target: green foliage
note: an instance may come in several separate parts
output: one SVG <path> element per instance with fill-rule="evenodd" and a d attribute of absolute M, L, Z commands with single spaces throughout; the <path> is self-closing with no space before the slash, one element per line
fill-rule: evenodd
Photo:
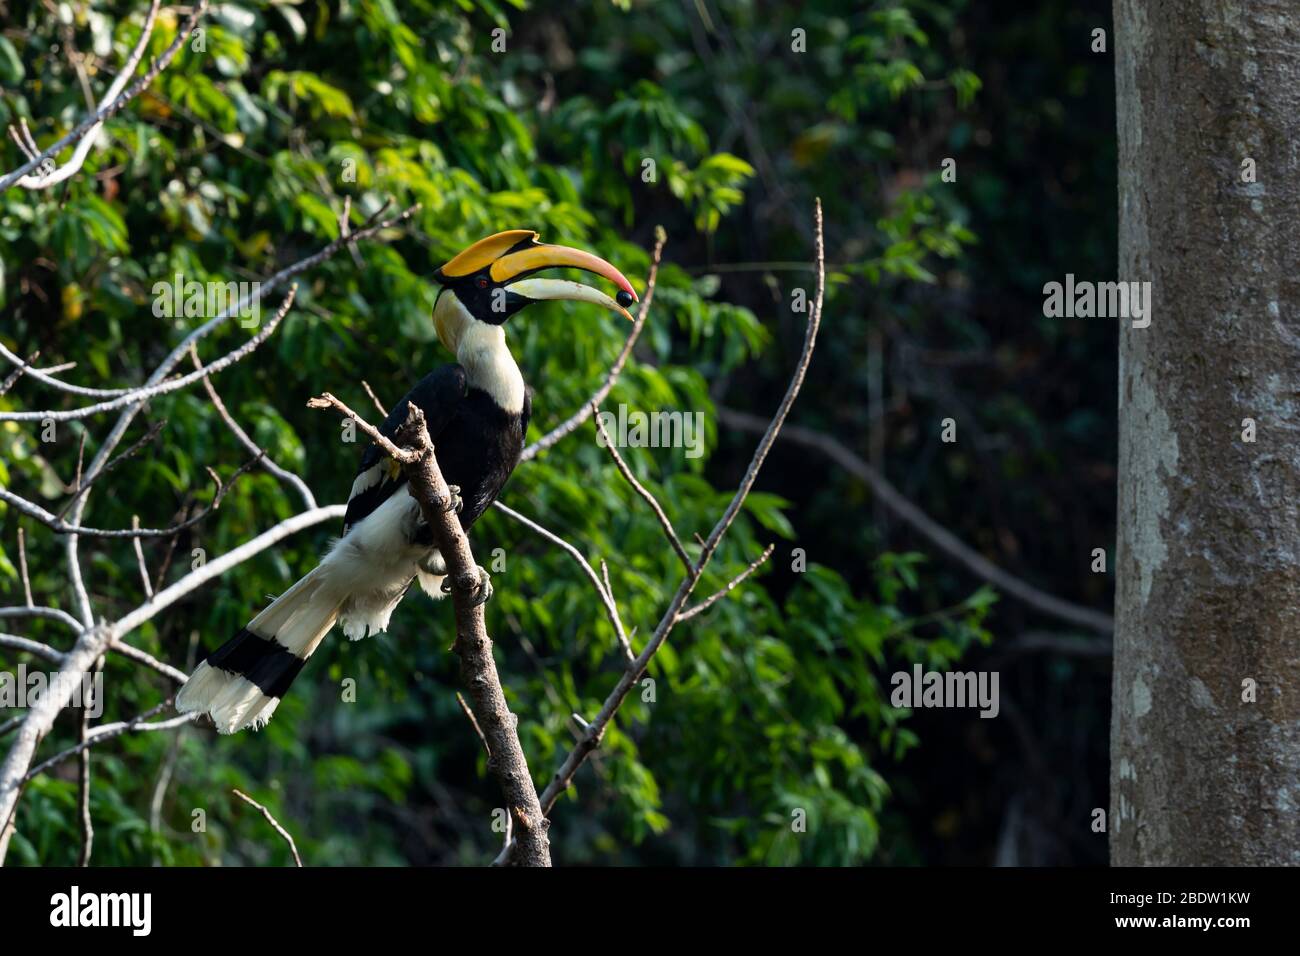
<path fill-rule="evenodd" d="M 760 361 L 769 377 L 767 409 L 788 375 L 784 293 L 774 306 L 761 277 L 753 307 L 725 298 L 704 248 L 746 254 L 745 227 L 732 223 L 760 174 L 793 181 L 803 223 L 811 183 L 841 217 L 863 164 L 895 161 L 894 129 L 881 119 L 901 98 L 943 95 L 969 107 L 980 81 L 939 61 L 913 3 L 815 4 L 800 15 L 811 49 L 800 69 L 765 74 L 719 55 L 720 79 L 699 68 L 689 9 L 630 1 L 578 10 L 526 9 L 524 3 L 355 1 L 222 4 L 208 23 L 203 53 L 187 47 L 151 91 L 111 121 L 82 173 L 55 191 L 0 193 L 1 336 L 16 351 L 81 362 L 76 380 L 103 385 L 138 382 L 197 320 L 153 314 L 154 285 L 175 276 L 233 282 L 267 275 L 334 239 L 345 195 L 356 226 L 386 202 L 423 204 L 410 227 L 363 247 L 364 269 L 342 253 L 304 275 L 294 309 L 268 344 L 215 382 L 233 413 L 276 461 L 303 474 L 321 501 L 343 500 L 360 447 L 341 444 L 338 421 L 302 407 L 325 388 L 363 410 L 362 377 L 389 403 L 446 355 L 432 334 L 433 269 L 470 242 L 503 228 L 536 227 L 548 240 L 594 248 L 642 285 L 656 222 L 671 236 L 648 330 L 606 406 L 704 412 L 708 455 L 695 461 L 669 449 L 626 449 L 626 456 L 687 539 L 713 526 L 750 447 L 718 434 L 712 385 Z M 774 540 L 773 566 L 674 634 L 555 814 L 554 853 L 567 862 L 862 864 L 878 852 L 891 767 L 919 742 L 881 688 L 881 676 L 903 661 L 945 667 L 987 636 L 988 593 L 940 608 L 918 555 L 879 554 L 866 581 L 813 558 L 801 574 L 787 570 L 800 535 L 785 497 L 755 492 L 696 594 L 720 588 Z M 249 792 L 292 830 L 309 864 L 478 863 L 495 853 L 495 785 L 457 703 L 448 609 L 411 594 L 386 635 L 354 645 L 332 638 L 313 659 L 266 731 L 222 740 L 205 731 L 127 735 L 95 751 L 97 863 L 288 863 L 288 852 L 231 789 Z M 487 619 L 533 773 L 544 782 L 571 745 L 570 714 L 592 715 L 619 676 L 617 643 L 583 575 L 568 557 L 495 512 L 472 534 L 480 562 L 505 549 Z M 603 558 L 638 649 L 681 575 L 654 518 L 614 470 L 590 425 L 515 474 L 503 500 L 570 539 L 595 567 Z M 199 392 L 157 399 L 130 434 L 166 417 L 165 437 L 92 496 L 88 519 L 97 525 L 160 524 L 211 498 L 204 467 L 229 475 L 244 457 Z M 853 302 L 835 291 L 861 277 L 885 291 L 924 281 L 975 238 L 929 180 L 852 207 L 858 232 L 837 252 L 828 315 Z M 549 303 L 512 321 L 507 334 L 536 395 L 533 439 L 584 403 L 621 348 L 625 330 L 586 311 Z M 322 528 L 287 540 L 131 635 L 131 642 L 179 665 L 217 644 L 313 563 L 331 530 Z M 84 114 L 81 90 L 41 4 L 14 2 L 0 49 L 0 123 L 25 116 L 43 146 Z M 291 490 L 256 471 L 238 483 L 215 514 L 175 543 L 147 542 L 147 563 L 171 580 L 188 568 L 196 549 L 220 555 L 298 508 Z M 34 781 L 24 800 L 13 851 L 19 862 L 73 863 L 78 843 L 72 762 Z M 60 428 L 55 446 L 10 423 L 0 427 L 0 480 L 58 504 L 75 465 L 80 426 Z M 83 542 L 92 592 L 106 616 L 122 615 L 142 599 L 130 544 Z M 116 67 L 139 34 L 141 14 L 123 2 L 110 16 L 77 5 L 76 35 Z M 107 721 L 149 710 L 168 689 L 161 678 L 109 657 Z M 787 48 L 792 21 L 747 2 L 725 15 L 755 49 Z M 66 607 L 61 545 L 27 522 L 35 589 Z M 779 170 L 766 170 L 740 128 L 719 118 L 762 98 L 754 120 L 770 140 L 791 144 Z M 850 331 L 828 328 L 822 375 L 852 362 Z M 251 333 L 232 322 L 203 345 L 206 357 L 234 348 Z M 0 400 L 5 409 L 60 399 L 28 382 Z M 16 576 L 10 552 L 0 553 L 0 594 L 15 599 Z M 177 27 L 165 13 L 150 49 L 157 56 Z M 30 632 L 62 647 L 68 635 L 41 621 Z M 510 27 L 507 55 L 490 49 L 495 26 Z M 97 417 L 86 428 L 89 456 L 108 425 Z M 17 519 L 0 511 L 6 549 Z M 41 751 L 69 741 L 70 721 Z"/>

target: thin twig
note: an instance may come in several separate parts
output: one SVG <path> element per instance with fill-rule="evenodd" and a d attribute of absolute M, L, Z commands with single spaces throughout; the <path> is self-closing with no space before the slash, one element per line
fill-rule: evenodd
<path fill-rule="evenodd" d="M 350 238 L 351 196 L 344 196 L 344 207 L 338 221 L 340 232 L 340 238 L 346 240 Z M 355 244 L 349 242 L 348 247 L 355 265 L 359 271 L 365 270 L 365 264 Z"/>
<path fill-rule="evenodd" d="M 275 331 L 291 306 L 297 291 L 297 283 L 294 283 L 272 319 L 244 344 L 209 364 L 201 371 L 175 377 L 134 390 L 127 394 L 95 404 L 67 410 L 43 410 L 23 412 L 0 412 L 0 421 L 72 421 L 147 401 L 153 398 L 184 388 L 203 377 L 222 370 L 250 355 Z"/>
<path fill-rule="evenodd" d="M 291 485 L 296 489 L 303 501 L 306 508 L 311 509 L 317 506 L 314 496 L 304 481 L 297 475 L 274 462 L 266 453 L 247 433 L 234 418 L 218 394 L 209 376 L 205 376 L 200 380 L 210 401 L 225 424 L 240 443 L 253 454 L 259 456 L 262 468 L 282 481 Z M 190 356 L 196 370 L 203 371 L 204 367 L 197 353 L 197 347 L 192 344 L 190 348 Z"/>
<path fill-rule="evenodd" d="M 78 794 L 82 832 L 82 843 L 78 863 L 79 867 L 88 867 L 93 852 L 94 830 L 90 807 L 91 783 L 90 748 L 86 745 L 79 754 Z M 88 741 L 91 717 L 94 701 L 92 696 L 90 700 L 82 700 L 79 740 L 83 745 Z M 92 677 L 102 671 L 103 658 L 101 655 L 91 673 Z M 93 695 L 93 688 L 89 693 Z"/>
<path fill-rule="evenodd" d="M 82 489 L 82 485 L 84 461 L 84 455 L 88 432 L 83 428 L 80 436 L 76 469 L 72 490 L 79 493 Z"/>
<path fill-rule="evenodd" d="M 153 591 L 140 537 L 134 537 L 132 541 L 146 599 L 152 597 Z M 132 516 L 132 529 L 138 532 L 140 527 L 138 514 Z"/>
<path fill-rule="evenodd" d="M 34 608 L 33 594 L 29 576 L 25 543 L 25 531 L 20 525 L 17 530 L 20 573 L 25 599 L 25 607 Z"/>
<path fill-rule="evenodd" d="M 460 692 L 456 692 L 456 697 L 459 704 L 483 745 L 489 757 L 491 756 L 491 748 L 489 743 L 480 726 L 476 717 Z"/>
<path fill-rule="evenodd" d="M 782 430 L 781 439 L 821 453 L 868 486 L 875 497 L 885 508 L 925 538 L 942 553 L 1010 597 L 1039 612 L 1103 635 L 1113 634 L 1114 620 L 1110 615 L 1057 597 L 1002 569 L 967 545 L 899 491 L 889 480 L 866 461 L 833 437 L 805 427 L 791 425 Z M 718 406 L 719 421 L 724 425 L 749 431 L 761 431 L 763 421 L 757 416 Z"/>
<path fill-rule="evenodd" d="M 727 507 L 702 545 L 700 556 L 693 569 L 685 575 L 653 633 L 633 664 L 624 672 L 596 715 L 554 774 L 540 797 L 544 814 L 549 814 L 559 796 L 570 786 L 577 771 L 599 744 L 610 722 L 671 632 L 686 602 L 726 532 L 734 521 L 753 487 L 759 472 L 801 388 L 811 361 L 822 316 L 825 284 L 825 259 L 822 206 L 818 199 L 815 212 L 817 287 L 808 318 L 802 351 L 784 395 L 753 455 L 742 481 Z M 508 862 L 514 849 L 508 845 L 497 858 L 497 862 Z"/>
<path fill-rule="evenodd" d="M 329 392 L 324 392 L 321 396 L 308 399 L 307 408 L 318 409 L 335 408 L 354 423 L 391 458 L 403 464 L 411 464 L 419 460 L 419 452 L 400 448 L 373 426 L 360 417 L 348 406 Z"/>
<path fill-rule="evenodd" d="M 574 546 L 536 522 L 497 500 L 493 502 L 493 506 L 525 527 L 559 547 L 579 565 L 594 587 L 600 599 L 620 644 L 625 647 L 631 647 L 616 605 L 611 594 L 607 592 L 588 562 Z"/>
<path fill-rule="evenodd" d="M 39 350 L 35 352 L 25 361 L 19 358 L 0 343 L 0 352 L 18 367 L 0 383 L 0 395 L 7 393 L 25 373 L 30 373 L 34 378 L 39 376 L 75 368 L 76 362 L 65 363 L 41 370 L 34 369 L 30 363 L 34 363 L 40 354 Z"/>
<path fill-rule="evenodd" d="M 614 596 L 607 562 L 602 558 L 600 564 L 601 574 L 605 590 L 613 607 L 617 609 L 617 602 Z M 629 662 L 635 661 L 636 655 L 630 642 L 630 635 L 626 636 L 620 633 L 618 637 L 625 655 Z"/>
<path fill-rule="evenodd" d="M 635 476 L 618 451 L 601 418 L 598 405 L 593 402 L 592 409 L 598 432 L 604 446 L 609 452 L 620 472 L 632 487 L 649 505 L 655 514 L 669 542 L 680 559 L 687 572 L 692 572 L 694 565 L 664 510 L 652 493 L 647 490 Z"/>
<path fill-rule="evenodd" d="M 729 582 L 726 586 L 695 605 L 680 612 L 677 617 L 678 622 L 683 622 L 692 618 L 703 612 L 738 586 L 764 563 L 770 557 L 774 550 L 774 545 L 769 544 L 762 554 L 743 571 Z"/>
<path fill-rule="evenodd" d="M 267 808 L 239 790 L 231 789 L 235 795 L 261 812 L 264 817 L 272 827 L 287 843 L 297 866 L 301 868 L 303 864 L 294 840 L 288 832 L 275 818 Z"/>
<path fill-rule="evenodd" d="M 363 379 L 361 383 L 364 389 L 381 416 L 386 418 L 388 413 L 383 405 L 367 381 Z"/>

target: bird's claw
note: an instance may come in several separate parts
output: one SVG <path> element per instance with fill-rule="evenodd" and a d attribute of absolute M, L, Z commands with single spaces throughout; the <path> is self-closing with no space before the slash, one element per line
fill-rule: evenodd
<path fill-rule="evenodd" d="M 461 496 L 461 489 L 459 485 L 447 485 L 450 496 L 450 501 L 447 510 L 460 514 L 463 508 L 463 500 Z"/>
<path fill-rule="evenodd" d="M 478 581 L 472 591 L 473 600 L 469 607 L 476 607 L 484 604 L 491 599 L 493 592 L 490 575 L 482 566 L 476 568 L 478 575 Z M 447 594 L 451 594 L 453 589 L 451 580 L 449 576 L 441 583 L 441 590 Z"/>

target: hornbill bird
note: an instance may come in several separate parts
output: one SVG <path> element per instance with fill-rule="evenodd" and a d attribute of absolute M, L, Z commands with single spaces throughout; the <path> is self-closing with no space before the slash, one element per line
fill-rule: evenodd
<path fill-rule="evenodd" d="M 432 314 L 436 335 L 457 360 L 428 374 L 394 407 L 379 430 L 391 440 L 406 419 L 408 401 L 422 409 L 441 469 L 453 495 L 462 527 L 467 530 L 499 494 L 520 458 L 531 410 L 530 393 L 505 341 L 504 324 L 512 315 L 539 300 L 570 300 L 598 305 L 632 319 L 626 307 L 638 299 L 628 279 L 609 262 L 581 250 L 539 242 L 536 232 L 514 229 L 479 240 L 433 273 L 441 286 Z M 372 443 L 364 450 L 347 504 L 342 533 L 315 569 L 289 588 L 197 667 L 175 699 L 178 711 L 208 713 L 221 734 L 265 725 L 307 660 L 337 620 L 350 640 L 386 630 L 391 613 L 416 578 L 428 596 L 441 597 L 446 568 L 399 465 Z M 579 282 L 531 277 L 540 271 L 560 267 L 576 268 L 604 277 L 619 287 L 615 298 Z M 476 601 L 483 602 L 492 594 L 488 574 L 480 568 Z"/>

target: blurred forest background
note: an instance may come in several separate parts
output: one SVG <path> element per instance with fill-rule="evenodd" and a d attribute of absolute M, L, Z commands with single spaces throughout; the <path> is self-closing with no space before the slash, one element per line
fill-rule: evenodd
<path fill-rule="evenodd" d="M 0 193 L 0 340 L 20 354 L 80 363 L 70 380 L 103 387 L 138 383 L 195 322 L 153 316 L 151 286 L 174 275 L 225 281 L 262 278 L 333 239 L 345 195 L 358 223 L 387 200 L 424 205 L 409 227 L 312 269 L 286 322 L 255 356 L 216 377 L 224 402 L 277 461 L 305 475 L 321 503 L 345 500 L 360 447 L 341 444 L 338 420 L 303 407 L 323 389 L 364 410 L 363 377 L 390 403 L 447 355 L 432 334 L 433 269 L 474 239 L 523 226 L 606 257 L 642 286 L 657 224 L 669 235 L 648 328 L 606 408 L 704 410 L 710 435 L 701 460 L 668 448 L 625 451 L 685 535 L 710 528 L 748 461 L 757 436 L 719 423 L 717 407 L 770 414 L 798 353 L 804 317 L 790 310 L 792 289 L 812 289 L 812 199 L 824 198 L 830 280 L 820 347 L 790 422 L 837 438 L 943 526 L 997 565 L 1059 597 L 1110 612 L 1110 577 L 1092 571 L 1092 550 L 1114 542 L 1115 324 L 1042 317 L 1042 285 L 1070 273 L 1097 280 L 1115 276 L 1114 84 L 1111 54 L 1092 52 L 1092 30 L 1111 28 L 1108 3 L 885 0 L 862 2 L 286 0 L 219 4 L 207 18 L 206 52 L 188 50 L 107 128 L 82 173 L 56 190 Z M 774 541 L 773 563 L 729 599 L 677 631 L 652 666 L 656 701 L 633 697 L 553 818 L 552 849 L 559 864 L 1104 864 L 1106 835 L 1090 832 L 1091 808 L 1106 807 L 1109 670 L 1104 639 L 1030 610 L 947 559 L 825 455 L 782 441 L 699 593 L 714 590 Z M 289 852 L 231 787 L 263 801 L 295 836 L 306 864 L 482 864 L 501 846 L 489 824 L 500 795 L 458 701 L 450 609 L 411 595 L 381 638 L 327 641 L 264 731 L 220 739 L 208 728 L 122 736 L 94 751 L 95 864 L 287 864 Z M 617 678 L 614 634 L 572 560 L 492 511 L 472 533 L 478 555 L 506 551 L 486 617 L 531 768 L 544 781 L 570 744 L 569 714 L 592 713 Z M 654 518 L 613 469 L 590 425 L 516 473 L 502 499 L 567 536 L 594 564 L 605 557 L 628 625 L 656 620 L 678 578 Z M 85 116 L 85 96 L 62 48 L 70 32 L 102 91 L 138 36 L 146 3 L 0 0 L 0 126 L 25 116 L 43 147 Z M 246 457 L 196 390 L 156 399 L 127 440 L 166 418 L 164 437 L 93 500 L 86 520 L 103 528 L 166 523 L 210 497 L 205 465 L 229 475 Z M 131 638 L 181 668 L 221 641 L 311 565 L 336 529 L 320 525 L 210 584 Z M 537 305 L 506 330 L 535 395 L 534 439 L 583 403 L 620 349 L 626 330 L 591 310 Z M 218 511 L 174 542 L 146 541 L 149 566 L 180 575 L 194 547 L 223 554 L 298 507 L 274 477 L 256 471 L 238 482 Z M 32 781 L 20 807 L 11 863 L 72 864 L 79 845 L 74 761 Z M 93 440 L 109 423 L 95 419 L 63 427 L 52 445 L 23 423 L 0 424 L 0 482 L 61 507 L 85 423 Z M 1001 672 L 1001 715 L 891 708 L 889 674 L 912 663 Z M 91 591 L 101 606 L 124 612 L 143 598 L 130 542 L 83 542 Z M 163 678 L 109 655 L 106 722 L 147 711 L 172 690 Z M 57 536 L 25 521 L 37 596 L 67 607 L 67 583 Z M 19 603 L 15 514 L 0 509 L 0 603 Z M 80 403 L 24 380 L 0 400 L 5 410 Z M 65 647 L 70 637 L 57 621 L 12 621 L 12 630 Z M 165 8 L 151 44 L 156 57 L 175 34 L 178 11 Z M 78 714 L 67 712 L 41 755 L 75 739 Z M 224 352 L 250 333 L 231 323 L 204 354 Z M 0 670 L 41 662 L 0 650 Z M 5 171 L 22 161 L 8 140 L 0 148 Z M 941 442 L 942 419 L 957 421 L 957 443 Z M 807 811 L 807 833 L 791 831 L 795 809 Z M 943 159 L 956 159 L 956 182 L 942 181 Z"/>

